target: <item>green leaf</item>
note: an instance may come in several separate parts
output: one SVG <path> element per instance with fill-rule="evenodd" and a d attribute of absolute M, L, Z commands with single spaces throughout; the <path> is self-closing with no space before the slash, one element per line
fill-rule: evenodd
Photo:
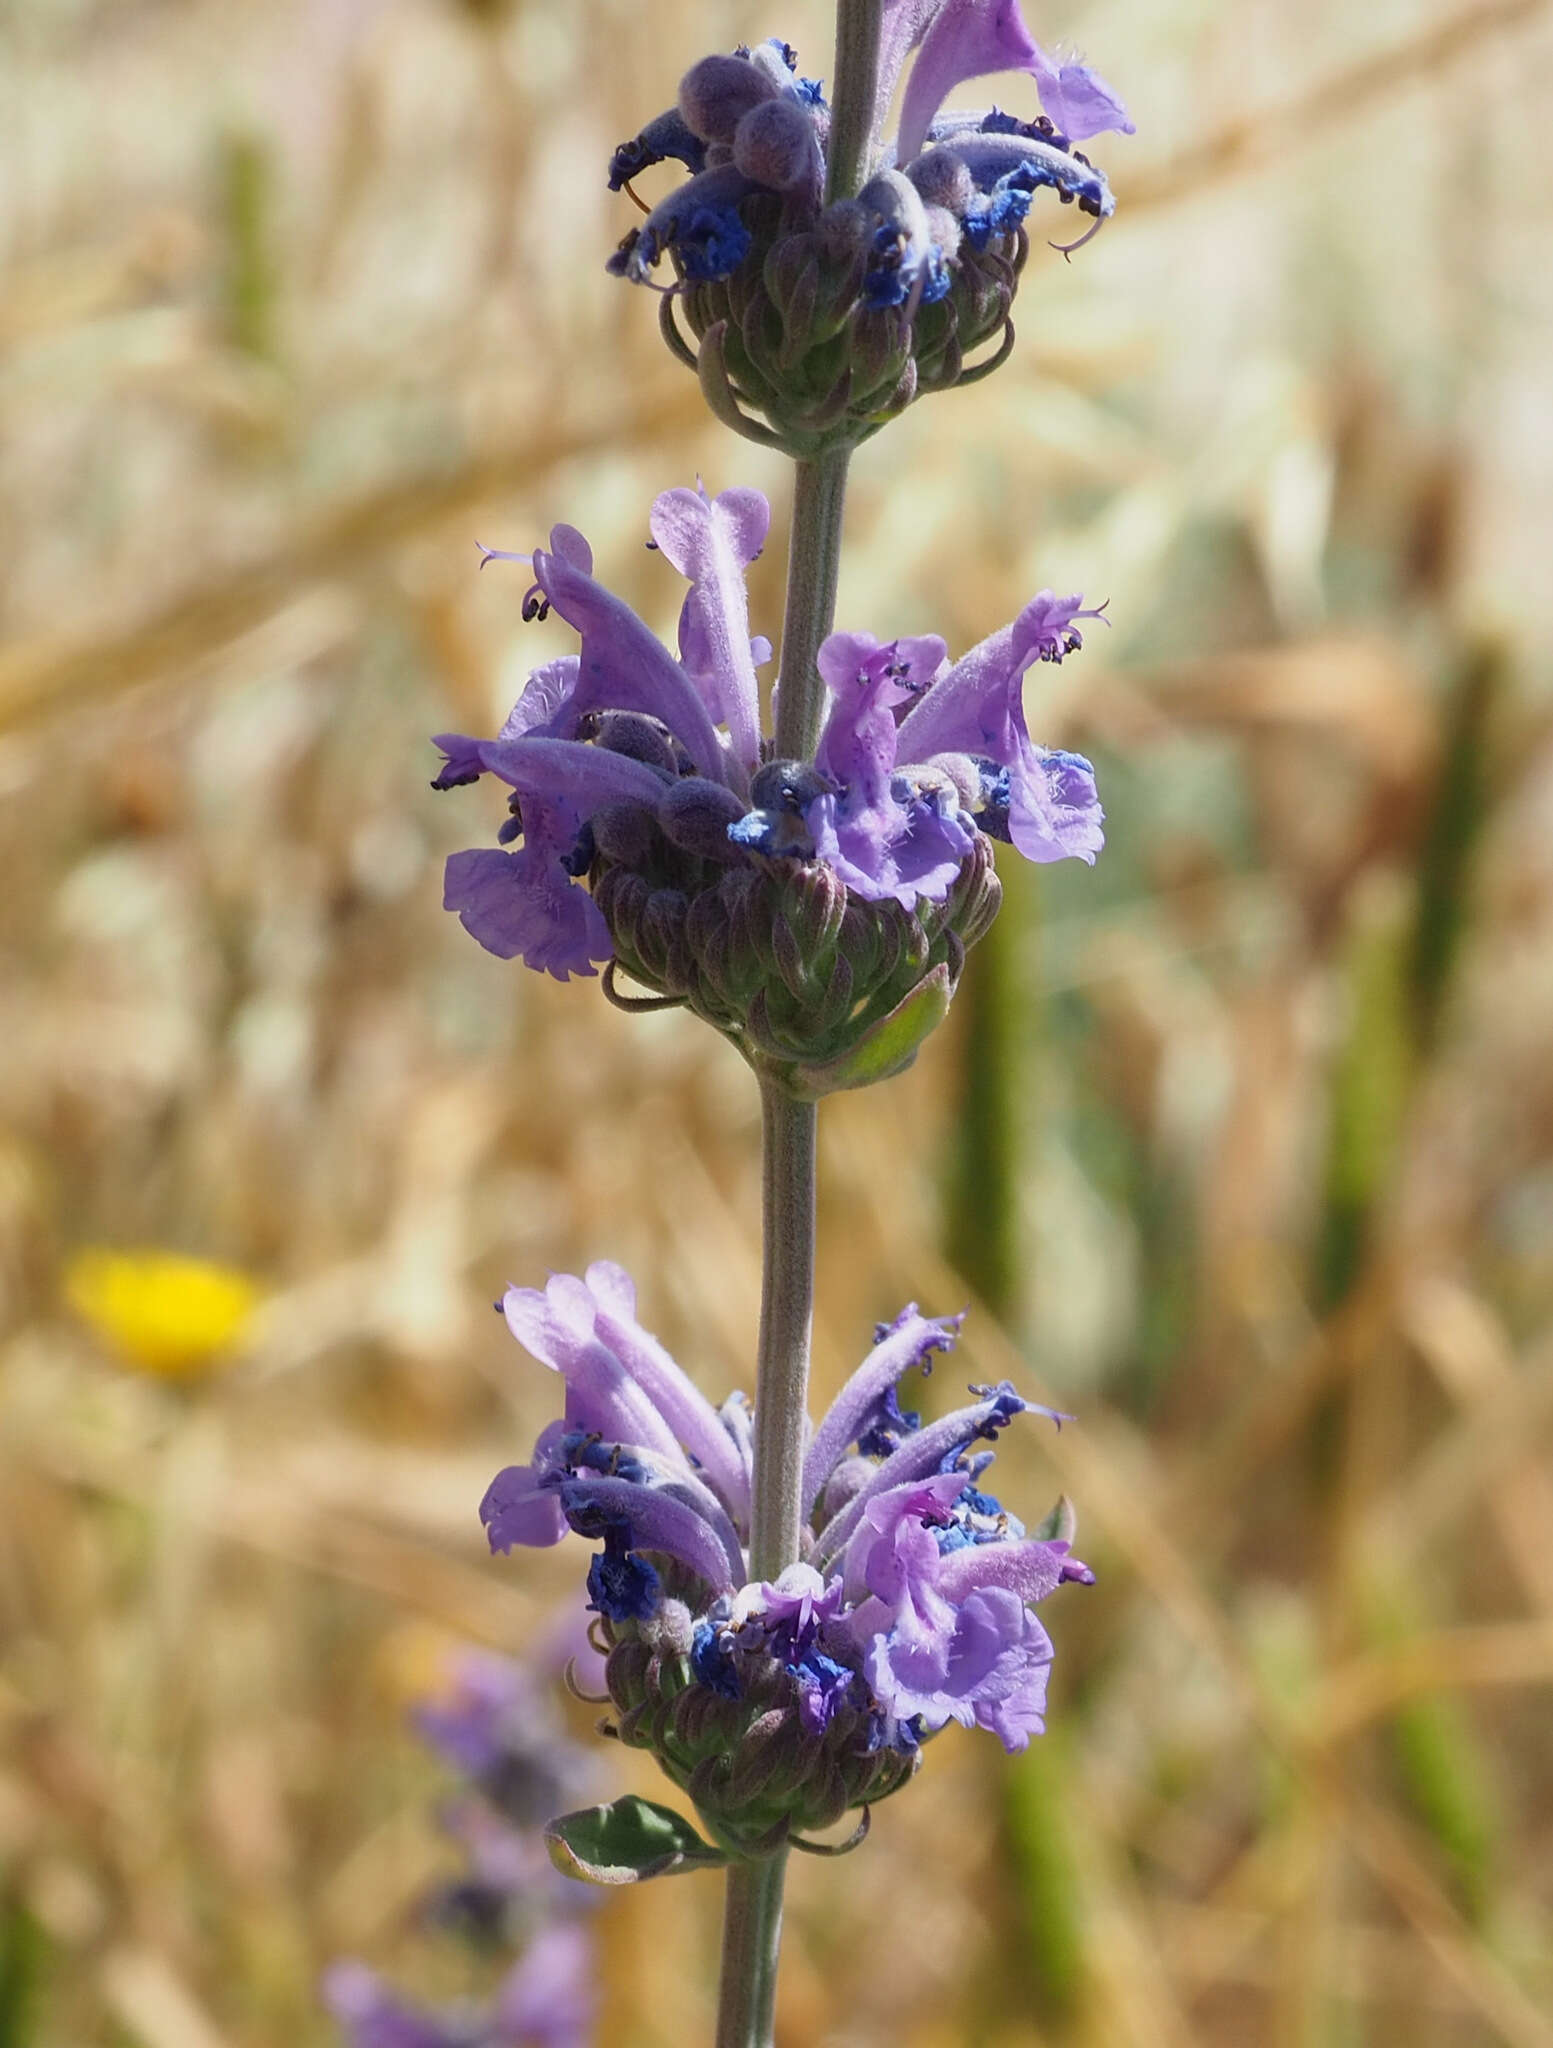
<path fill-rule="evenodd" d="M 832 1092 L 868 1085 L 894 1076 L 912 1063 L 923 1040 L 946 1018 L 954 989 L 946 962 L 934 967 L 894 1009 L 872 1026 L 852 1048 L 825 1064 L 795 1066 L 790 1084 L 794 1093 L 804 1099 L 815 1099 Z"/>
<path fill-rule="evenodd" d="M 675 1872 L 723 1867 L 729 1859 L 724 1852 L 705 1842 L 690 1823 L 672 1810 L 634 1795 L 627 1795 L 611 1803 L 563 1815 L 546 1826 L 545 1835 L 551 1860 L 563 1874 L 601 1885 L 628 1884 Z"/>

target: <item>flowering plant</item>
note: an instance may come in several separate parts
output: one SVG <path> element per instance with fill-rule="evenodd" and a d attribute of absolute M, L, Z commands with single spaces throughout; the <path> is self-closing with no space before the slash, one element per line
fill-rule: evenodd
<path fill-rule="evenodd" d="M 608 1884 L 725 1865 L 728 1881 L 718 2042 L 769 2048 L 786 1853 L 829 1825 L 906 1784 L 928 1739 L 953 1722 L 986 1729 L 1015 1751 L 1043 1728 L 1051 1642 L 1031 1609 L 1066 1580 L 1088 1583 L 1065 1500 L 1030 1533 L 983 1486 L 992 1441 L 1032 1404 L 1007 1381 L 928 1423 L 900 1406 L 901 1378 L 954 1346 L 960 1321 L 906 1310 L 889 1325 L 816 1428 L 805 1412 L 813 1283 L 816 1101 L 899 1072 L 947 1011 L 970 947 L 997 915 L 996 842 L 1036 861 L 1096 858 L 1103 819 L 1089 762 L 1031 739 L 1021 694 L 1031 664 L 1065 659 L 1103 609 L 1047 590 L 953 663 L 942 638 L 834 630 L 846 472 L 853 452 L 922 393 L 983 377 L 1009 353 L 1032 202 L 1044 191 L 1091 218 L 1085 242 L 1115 208 L 1108 180 L 1076 144 L 1131 125 L 1119 99 L 1086 64 L 1053 59 L 1028 33 L 1015 0 L 839 0 L 834 85 L 806 78 L 780 40 L 703 58 L 682 79 L 677 101 L 613 154 L 613 189 L 669 162 L 685 173 L 620 245 L 608 268 L 659 293 L 662 334 L 728 426 L 796 458 L 785 614 L 767 724 L 757 675 L 774 650 L 750 631 L 744 574 L 767 540 L 770 507 L 756 490 L 670 489 L 651 506 L 651 543 L 687 582 L 674 654 L 598 579 L 584 537 L 564 524 L 520 560 L 532 567 L 525 618 L 555 612 L 578 634 L 578 652 L 536 670 L 497 736 L 443 735 L 443 790 L 493 776 L 512 792 L 498 845 L 452 855 L 444 900 L 487 950 L 563 980 L 594 975 L 623 1008 L 686 1006 L 734 1043 L 760 1080 L 763 1116 L 763 1289 L 754 1399 L 711 1404 L 638 1320 L 632 1282 L 607 1262 L 504 1297 L 512 1334 L 564 1383 L 563 1413 L 542 1431 L 530 1461 L 498 1473 L 480 1510 L 494 1549 L 555 1544 L 572 1531 L 600 1545 L 587 1576 L 612 1735 L 653 1753 L 711 1838 L 671 1809 L 635 1797 L 564 1815 L 548 1832 L 560 1868 Z M 944 113 L 945 98 L 965 81 L 1006 70 L 1034 78 L 1040 112 Z M 904 76 L 897 132 L 885 139 L 884 117 Z"/>

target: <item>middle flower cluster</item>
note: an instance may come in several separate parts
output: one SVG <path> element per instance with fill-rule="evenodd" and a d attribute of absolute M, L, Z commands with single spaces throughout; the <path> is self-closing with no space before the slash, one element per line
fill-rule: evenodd
<path fill-rule="evenodd" d="M 495 739 L 439 735 L 446 761 L 433 786 L 443 790 L 494 774 L 512 789 L 501 848 L 457 852 L 448 861 L 444 902 L 488 950 L 564 979 L 618 964 L 659 998 L 688 1005 L 794 1093 L 814 1096 L 898 1070 L 949 1005 L 967 947 L 990 925 L 1001 897 L 990 850 L 1001 839 L 1034 861 L 1096 857 L 1103 819 L 1088 761 L 1034 744 L 1025 723 L 1021 680 L 1034 661 L 1058 661 L 1081 645 L 1082 599 L 1040 592 L 1013 621 L 951 665 L 943 639 L 836 632 L 818 650 L 827 714 L 813 760 L 777 760 L 762 735 L 757 668 L 771 657 L 770 643 L 750 636 L 744 573 L 766 541 L 770 508 L 760 492 L 735 488 L 712 498 L 701 487 L 663 492 L 651 508 L 652 543 L 687 580 L 676 660 L 629 606 L 594 579 L 588 542 L 567 525 L 522 560 L 534 569 L 525 617 L 557 613 L 580 634 L 580 652 L 537 669 Z"/>
<path fill-rule="evenodd" d="M 1033 1536 L 982 1485 L 992 1442 L 1023 1411 L 1059 1417 L 1022 1399 L 1010 1384 L 971 1388 L 972 1402 L 926 1424 L 899 1406 L 901 1376 L 954 1346 L 960 1318 L 924 1318 L 913 1304 L 876 1332 L 876 1343 L 811 1435 L 803 1473 L 804 1555 L 773 1582 L 750 1582 L 747 1563 L 753 1420 L 741 1394 L 715 1410 L 637 1317 L 634 1286 L 619 1266 L 598 1262 L 582 1278 L 555 1274 L 543 1290 L 509 1288 L 502 1306 L 512 1334 L 565 1384 L 565 1415 L 542 1431 L 530 1463 L 500 1472 L 480 1508 L 493 1550 L 559 1543 L 569 1530 L 602 1544 L 587 1574 L 591 1601 L 605 1636 L 614 1735 L 655 1755 L 727 1851 L 758 1856 L 898 1789 L 914 1772 L 923 1740 L 952 1722 L 988 1729 L 1014 1752 L 1042 1729 L 1051 1641 L 1029 1608 L 1065 1581 L 1093 1578 L 1071 1554 L 1072 1516 L 1063 1502 Z"/>

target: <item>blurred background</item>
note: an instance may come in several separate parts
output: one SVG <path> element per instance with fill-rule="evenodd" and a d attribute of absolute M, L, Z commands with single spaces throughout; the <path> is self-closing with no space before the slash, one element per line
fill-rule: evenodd
<path fill-rule="evenodd" d="M 1021 1761 L 951 1729 L 857 1857 L 794 1871 L 780 2021 L 789 2048 L 1553 2043 L 1553 573 L 1551 11 L 1536 0 L 1029 0 L 1036 34 L 1075 41 L 1128 100 L 1139 134 L 1097 139 L 1118 216 L 1070 267 L 1035 239 L 1012 363 L 982 388 L 927 400 L 855 461 L 841 623 L 973 643 L 1044 585 L 1111 600 L 1082 655 L 1031 679 L 1031 729 L 1097 760 L 1111 840 L 1097 868 L 1006 872 L 1009 908 L 911 1075 L 823 1111 L 819 1397 L 906 1299 L 974 1313 L 931 1398 L 1006 1374 L 1079 1420 L 1006 1438 L 999 1493 L 1035 1518 L 1066 1488 L 1100 1585 L 1056 1596 L 1052 1732 Z M 504 0 L 10 0 L 0 20 L 0 860 L 0 2042 L 7 2048 L 324 2048 L 319 1973 L 348 1952 L 429 1999 L 493 1979 L 416 1915 L 415 1897 L 457 1863 L 434 1812 L 450 1781 L 406 1721 L 460 1644 L 529 1653 L 579 1595 L 581 1549 L 490 1562 L 474 1509 L 495 1468 L 527 1455 L 550 1392 L 488 1307 L 502 1286 L 611 1255 L 636 1273 L 643 1316 L 712 1393 L 750 1382 L 758 1276 L 757 1101 L 735 1054 L 675 1014 L 639 1018 L 485 955 L 438 906 L 444 853 L 492 840 L 496 797 L 430 794 L 433 730 L 492 730 L 531 667 L 571 648 L 562 624 L 520 625 L 521 569 L 477 572 L 476 542 L 526 549 L 558 519 L 587 531 L 605 577 L 671 634 L 679 584 L 642 545 L 651 495 L 696 477 L 787 493 L 781 464 L 716 428 L 656 336 L 655 305 L 601 268 L 635 214 L 601 169 L 702 52 L 778 31 L 829 73 L 825 7 Z M 698 1876 L 610 1898 L 598 1915 L 603 2043 L 708 2040 L 721 1887 Z M 753 625 L 778 630 L 781 546 L 753 572 Z M 599 1748 L 605 1785 L 654 1789 L 633 1759 Z"/>

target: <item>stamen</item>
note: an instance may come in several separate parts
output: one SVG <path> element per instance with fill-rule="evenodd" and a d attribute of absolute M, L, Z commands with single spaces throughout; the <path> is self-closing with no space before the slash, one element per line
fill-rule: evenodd
<path fill-rule="evenodd" d="M 622 181 L 622 188 L 627 194 L 635 205 L 645 214 L 651 214 L 652 208 L 636 192 L 629 178 Z"/>
<path fill-rule="evenodd" d="M 1049 243 L 1050 247 L 1064 255 L 1065 261 L 1070 261 L 1072 253 L 1083 247 L 1097 235 L 1104 224 L 1104 216 L 1096 218 L 1091 228 L 1076 240 L 1068 244 Z"/>

